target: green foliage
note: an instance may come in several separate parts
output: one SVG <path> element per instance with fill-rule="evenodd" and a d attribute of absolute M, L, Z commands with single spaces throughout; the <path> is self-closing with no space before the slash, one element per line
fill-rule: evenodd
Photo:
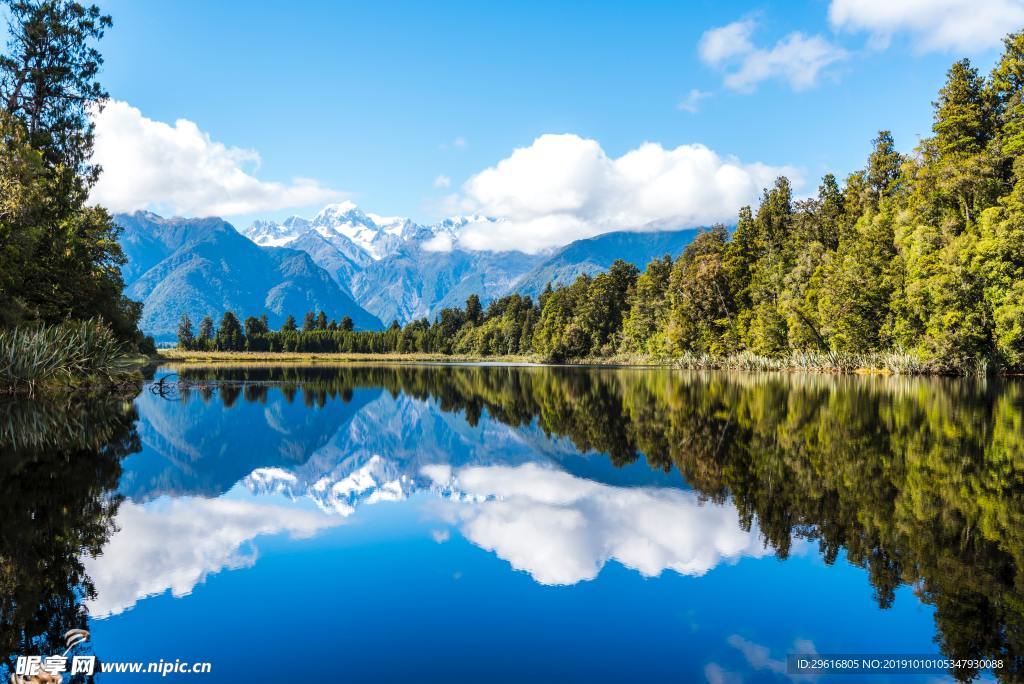
<path fill-rule="evenodd" d="M 124 298 L 120 267 L 126 261 L 118 242 L 119 231 L 104 208 L 87 205 L 89 192 L 100 170 L 89 164 L 94 139 L 89 109 L 102 106 L 107 96 L 96 79 L 102 60 L 94 45 L 111 23 L 97 8 L 69 0 L 4 0 L 9 17 L 10 39 L 0 61 L 0 326 L 8 326 L 42 323 L 56 325 L 68 319 L 102 319 L 118 337 L 140 348 L 146 343 L 137 328 L 142 305 Z"/>
<path fill-rule="evenodd" d="M 245 336 L 240 322 L 233 312 L 229 311 L 224 313 L 216 334 L 215 344 L 218 350 L 229 351 L 239 351 L 245 349 Z"/>
<path fill-rule="evenodd" d="M 178 346 L 185 349 L 190 348 L 194 341 L 194 334 L 191 320 L 187 314 L 182 314 L 178 327 L 177 334 Z"/>
<path fill-rule="evenodd" d="M 37 386 L 58 383 L 70 383 L 92 378 L 108 383 L 127 377 L 131 371 L 126 359 L 125 345 L 101 322 L 90 320 L 51 326 L 16 327 L 0 330 L 0 390 L 33 392 Z"/>

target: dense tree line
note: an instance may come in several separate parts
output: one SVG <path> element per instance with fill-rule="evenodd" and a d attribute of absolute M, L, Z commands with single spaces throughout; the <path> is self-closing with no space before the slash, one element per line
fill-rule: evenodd
<path fill-rule="evenodd" d="M 547 289 L 537 301 L 516 295 L 494 301 L 485 309 L 474 294 L 463 308 L 445 308 L 433 322 L 419 320 L 378 333 L 350 332 L 317 325 L 257 333 L 231 347 L 281 351 L 412 352 L 487 354 L 533 354 L 553 360 L 622 354 L 677 356 L 689 353 L 723 356 L 743 352 L 775 358 L 800 351 L 849 354 L 902 352 L 938 371 L 959 372 L 980 368 L 1019 369 L 1024 366 L 1024 131 L 1024 33 L 1008 36 L 1001 59 L 986 78 L 965 59 L 953 64 L 934 104 L 933 136 L 922 141 L 910 156 L 899 153 L 889 131 L 879 132 L 865 166 L 841 182 L 831 174 L 824 176 L 815 197 L 797 200 L 786 177 L 766 189 L 757 208 L 743 207 L 733 232 L 720 225 L 701 233 L 680 256 L 653 260 L 642 273 L 620 260 L 600 276 L 580 276 L 573 284 Z M 211 331 L 202 343 L 227 349 Z"/>
<path fill-rule="evenodd" d="M 292 316 L 288 316 L 279 330 L 270 330 L 265 317 L 247 317 L 243 327 L 234 312 L 225 312 L 217 328 L 209 315 L 201 320 L 197 331 L 188 315 L 182 315 L 178 329 L 178 348 L 194 350 L 255 351 L 327 353 L 414 353 L 507 355 L 531 353 L 534 331 L 541 308 L 530 298 L 516 294 L 493 301 L 484 309 L 477 295 L 470 295 L 464 308 L 455 307 L 443 309 L 433 323 L 423 318 L 401 326 L 395 321 L 385 331 L 356 331 L 349 316 L 329 321 L 326 312 L 306 312 L 301 328 Z"/>
<path fill-rule="evenodd" d="M 101 319 L 122 339 L 139 344 L 143 342 L 137 327 L 142 305 L 124 297 L 120 266 L 126 261 L 118 241 L 119 232 L 105 209 L 87 204 L 89 192 L 102 170 L 90 162 L 94 142 L 90 112 L 103 106 L 108 96 L 96 78 L 103 61 L 94 45 L 112 23 L 96 6 L 85 6 L 72 0 L 1 0 L 9 19 L 10 35 L 6 51 L 0 57 L 0 326 L 9 327 L 27 324 L 55 324 L 71 319 Z"/>

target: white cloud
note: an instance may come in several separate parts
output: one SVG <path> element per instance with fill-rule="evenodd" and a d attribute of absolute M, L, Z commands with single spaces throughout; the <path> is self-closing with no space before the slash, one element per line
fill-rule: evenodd
<path fill-rule="evenodd" d="M 425 251 L 432 252 L 441 252 L 445 253 L 453 251 L 455 244 L 455 239 L 451 234 L 442 232 L 435 235 L 422 243 L 422 247 Z"/>
<path fill-rule="evenodd" d="M 832 0 L 829 9 L 829 18 L 833 26 L 839 29 L 870 32 L 874 47 L 885 47 L 894 34 L 904 32 L 911 34 L 918 49 L 922 51 L 977 51 L 998 46 L 1005 35 L 1024 26 L 1024 0 Z"/>
<path fill-rule="evenodd" d="M 781 174 L 789 175 L 799 185 L 799 176 L 791 167 L 774 167 L 721 156 L 703 145 L 693 144 L 667 149 L 656 143 L 647 143 L 616 158 L 608 157 L 597 141 L 570 134 L 547 134 L 469 179 L 451 200 L 450 210 L 496 217 L 499 221 L 474 221 L 463 227 L 456 242 L 465 249 L 539 251 L 610 231 L 675 229 L 733 221 L 740 206 L 757 201 L 758 194 Z"/>
<path fill-rule="evenodd" d="M 451 177 L 444 175 L 438 175 L 434 180 L 434 188 L 449 188 L 451 185 Z"/>
<path fill-rule="evenodd" d="M 745 19 L 722 27 L 711 29 L 704 33 L 698 45 L 698 53 L 705 64 L 725 70 L 724 85 L 730 89 L 742 92 L 752 92 L 760 82 L 771 79 L 780 79 L 787 82 L 794 90 L 804 90 L 814 85 L 823 71 L 832 64 L 847 58 L 846 51 L 819 35 L 807 36 L 799 32 L 791 32 L 770 48 L 757 48 L 750 39 L 755 26 L 753 19 Z"/>
<path fill-rule="evenodd" d="M 698 53 L 703 61 L 712 65 L 717 65 L 733 57 L 744 55 L 754 50 L 751 40 L 751 36 L 756 25 L 753 19 L 747 18 L 729 24 L 706 31 L 702 36 L 698 44 Z"/>
<path fill-rule="evenodd" d="M 466 148 L 468 144 L 466 139 L 462 136 L 458 136 L 451 141 L 442 143 L 439 145 L 439 149 L 446 150 L 450 148 L 461 149 Z"/>
<path fill-rule="evenodd" d="M 145 597 L 160 594 L 168 590 L 176 597 L 187 595 L 209 575 L 227 569 L 251 567 L 256 559 L 255 549 L 242 547 L 259 535 L 287 533 L 296 538 L 309 536 L 323 528 L 339 524 L 339 520 L 323 514 L 245 501 L 218 499 L 186 498 L 173 499 L 161 498 L 143 505 L 127 501 L 122 504 L 116 517 L 117 531 L 104 548 L 102 555 L 85 561 L 86 571 L 96 584 L 97 598 L 89 603 L 90 613 L 96 618 L 123 612 Z"/>
<path fill-rule="evenodd" d="M 647 576 L 655 576 L 668 569 L 685 575 L 702 575 L 720 563 L 770 554 L 761 542 L 756 528 L 746 532 L 739 528 L 737 512 L 732 505 L 702 505 L 695 493 L 672 488 L 642 487 L 616 487 L 591 481 L 531 463 L 516 467 L 495 466 L 463 468 L 451 474 L 454 479 L 446 482 L 441 471 L 423 472 L 437 484 L 459 494 L 451 504 L 465 538 L 509 562 L 514 568 L 526 571 L 540 584 L 565 585 L 595 578 L 607 561 L 614 560 Z"/>
<path fill-rule="evenodd" d="M 687 96 L 677 104 L 677 109 L 691 113 L 697 113 L 699 109 L 699 101 L 710 97 L 711 93 L 705 92 L 698 89 L 691 89 Z"/>
<path fill-rule="evenodd" d="M 122 101 L 110 101 L 102 112 L 94 116 L 96 135 L 93 161 L 103 166 L 103 172 L 91 195 L 91 200 L 115 212 L 148 209 L 176 214 L 232 216 L 319 204 L 341 198 L 343 193 L 325 187 L 311 179 L 297 178 L 288 183 L 264 181 L 252 175 L 260 156 L 253 150 L 230 147 L 213 140 L 193 122 L 181 118 L 172 125 L 147 118 L 136 108 Z"/>

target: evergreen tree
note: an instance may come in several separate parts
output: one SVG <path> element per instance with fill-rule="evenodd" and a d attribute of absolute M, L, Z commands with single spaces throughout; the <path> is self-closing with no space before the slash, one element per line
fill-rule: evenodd
<path fill-rule="evenodd" d="M 242 326 L 238 319 L 233 312 L 227 310 L 224 314 L 217 331 L 216 338 L 216 345 L 219 350 L 238 351 L 245 349 L 245 338 Z"/>
<path fill-rule="evenodd" d="M 317 315 L 316 319 L 315 328 L 318 330 L 327 330 L 328 320 L 325 312 L 321 310 Z"/>
<path fill-rule="evenodd" d="M 191 319 L 187 314 L 182 314 L 178 327 L 177 332 L 178 347 L 184 349 L 190 349 L 194 341 L 194 337 Z"/>
<path fill-rule="evenodd" d="M 904 157 L 895 148 L 894 140 L 890 131 L 882 130 L 872 142 L 873 149 L 869 157 L 865 177 L 867 187 L 870 192 L 870 200 L 875 206 L 882 199 L 895 193 L 899 189 L 900 172 Z"/>
<path fill-rule="evenodd" d="M 211 316 L 207 315 L 201 321 L 199 327 L 199 340 L 205 343 L 209 343 L 214 338 L 214 324 Z"/>
<path fill-rule="evenodd" d="M 1024 31 L 1008 35 L 1004 40 L 1004 51 L 991 76 L 991 87 L 995 102 L 998 145 L 997 152 L 1005 162 L 1004 178 L 1010 180 L 1010 172 L 1017 179 L 1024 178 L 1024 169 L 1014 168 L 1020 164 L 1019 160 L 1024 159 Z"/>
<path fill-rule="evenodd" d="M 992 112 L 985 83 L 967 58 L 954 63 L 947 73 L 946 83 L 939 92 L 939 99 L 932 104 L 935 110 L 933 128 L 936 146 L 941 157 L 964 156 L 980 152 L 988 142 L 992 133 Z"/>
<path fill-rule="evenodd" d="M 316 319 L 315 315 L 311 310 L 305 314 L 303 325 L 302 328 L 303 332 L 308 332 L 316 329 Z"/>
<path fill-rule="evenodd" d="M 291 332 L 297 330 L 297 325 L 294 316 L 288 315 L 285 320 L 282 326 L 281 330 L 285 332 Z"/>
<path fill-rule="evenodd" d="M 354 325 L 353 321 L 351 317 L 346 315 L 342 318 L 339 326 L 341 330 L 346 331 L 351 331 L 354 329 Z"/>
<path fill-rule="evenodd" d="M 246 338 L 251 338 L 255 336 L 263 335 L 270 331 L 265 323 L 266 317 L 264 316 L 258 318 L 250 316 L 245 319 L 244 328 Z"/>
<path fill-rule="evenodd" d="M 479 297 L 476 293 L 469 295 L 466 301 L 466 320 L 474 325 L 479 325 L 483 319 L 483 311 Z"/>

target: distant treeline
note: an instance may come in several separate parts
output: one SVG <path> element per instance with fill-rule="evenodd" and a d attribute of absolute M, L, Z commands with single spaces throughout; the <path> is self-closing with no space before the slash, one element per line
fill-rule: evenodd
<path fill-rule="evenodd" d="M 964 59 L 953 64 L 934 104 L 933 136 L 921 141 L 912 155 L 899 154 L 889 131 L 879 132 L 865 166 L 841 182 L 826 174 L 815 197 L 795 201 L 788 179 L 780 178 L 764 193 L 757 209 L 741 208 L 735 232 L 718 225 L 698 236 L 679 257 L 654 260 L 643 271 L 621 261 L 602 274 L 545 291 L 537 301 L 516 295 L 496 300 L 485 309 L 476 295 L 462 308 L 444 309 L 434 321 L 420 320 L 374 333 L 331 328 L 323 316 L 298 330 L 292 321 L 280 332 L 243 328 L 228 314 L 216 334 L 207 320 L 197 337 L 182 335 L 183 346 L 317 352 L 415 352 L 489 354 L 532 354 L 555 360 L 626 353 L 657 356 L 755 354 L 774 358 L 801 351 L 846 354 L 900 352 L 926 363 L 935 371 L 960 372 L 978 368 L 1021 369 L 1024 365 L 1024 78 L 1024 33 L 1007 37 L 1003 55 L 987 78 Z"/>

